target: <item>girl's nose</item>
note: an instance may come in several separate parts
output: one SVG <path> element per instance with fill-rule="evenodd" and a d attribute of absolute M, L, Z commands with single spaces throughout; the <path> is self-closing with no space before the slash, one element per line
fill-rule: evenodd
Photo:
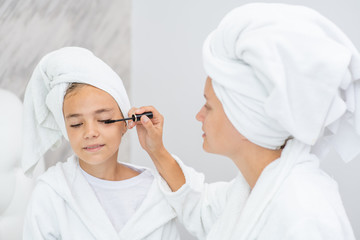
<path fill-rule="evenodd" d="M 92 124 L 90 123 L 85 125 L 84 139 L 88 139 L 95 138 L 99 136 L 99 132 L 97 127 L 96 124 Z"/>

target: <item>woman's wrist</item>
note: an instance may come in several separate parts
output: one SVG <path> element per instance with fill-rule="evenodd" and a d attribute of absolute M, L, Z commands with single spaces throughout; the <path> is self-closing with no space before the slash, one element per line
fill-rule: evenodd
<path fill-rule="evenodd" d="M 157 150 L 149 151 L 148 152 L 148 153 L 151 158 L 154 162 L 156 165 L 156 163 L 160 163 L 170 159 L 171 158 L 172 158 L 170 153 L 168 152 L 164 146 L 161 147 L 156 149 Z"/>
<path fill-rule="evenodd" d="M 165 148 L 166 147 L 161 147 L 163 148 L 160 148 L 156 151 L 149 153 L 149 154 L 155 165 L 159 173 L 162 177 L 168 184 L 172 191 L 177 191 L 181 186 L 185 184 L 185 178 L 184 174 L 182 170 L 177 162 L 172 156 Z"/>

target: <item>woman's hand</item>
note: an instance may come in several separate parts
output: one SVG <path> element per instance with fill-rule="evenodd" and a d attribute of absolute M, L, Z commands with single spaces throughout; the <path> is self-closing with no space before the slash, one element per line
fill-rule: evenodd
<path fill-rule="evenodd" d="M 162 139 L 164 118 L 154 107 L 150 106 L 144 106 L 146 107 L 135 108 L 131 108 L 128 114 L 130 118 L 135 114 L 137 115 L 146 112 L 152 112 L 154 118 L 150 119 L 146 116 L 141 117 L 140 121 L 136 122 L 130 121 L 128 123 L 128 129 L 132 129 L 135 125 L 137 130 L 139 141 L 143 149 L 147 151 L 149 155 L 156 155 L 165 150 Z"/>
<path fill-rule="evenodd" d="M 141 145 L 147 152 L 153 161 L 157 169 L 161 176 L 165 179 L 172 191 L 176 191 L 185 184 L 185 177 L 179 165 L 175 160 L 165 148 L 163 144 L 162 138 L 164 118 L 154 107 L 150 106 L 145 106 L 147 107 L 135 108 L 130 109 L 129 113 L 129 117 L 131 117 L 135 114 L 141 114 L 145 112 L 153 112 L 153 118 L 149 119 L 146 115 L 142 116 L 139 122 L 135 122 L 131 121 L 128 122 L 128 128 L 132 129 L 135 125 L 137 130 L 139 140 Z"/>

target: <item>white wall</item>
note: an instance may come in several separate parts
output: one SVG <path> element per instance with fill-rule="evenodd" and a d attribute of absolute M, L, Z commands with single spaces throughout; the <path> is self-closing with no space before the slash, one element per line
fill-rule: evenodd
<path fill-rule="evenodd" d="M 236 173 L 235 167 L 231 161 L 222 157 L 205 153 L 202 149 L 201 124 L 195 120 L 195 115 L 204 102 L 203 95 L 203 84 L 206 76 L 202 68 L 201 53 L 202 43 L 209 32 L 214 29 L 221 19 L 230 9 L 250 1 L 220 0 L 133 0 L 132 17 L 132 73 L 131 94 L 133 106 L 154 105 L 165 116 L 164 139 L 167 149 L 182 158 L 184 162 L 205 173 L 208 181 L 230 180 Z M 339 183 L 340 189 L 347 212 L 351 220 L 356 236 L 360 239 L 360 159 L 344 165 L 333 153 L 323 166 Z M 360 17 L 360 0 L 354 0 L 288 0 L 279 2 L 285 2 L 305 5 L 314 8 L 335 22 L 352 40 L 360 50 L 360 33 L 359 29 Z M 153 166 L 148 156 L 140 149 L 135 132 L 131 132 L 131 158 L 133 162 L 144 165 Z M 193 239 L 184 233 L 184 239 Z"/>

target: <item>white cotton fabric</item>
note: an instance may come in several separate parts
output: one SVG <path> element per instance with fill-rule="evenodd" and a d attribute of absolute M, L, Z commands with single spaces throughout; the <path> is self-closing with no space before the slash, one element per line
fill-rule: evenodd
<path fill-rule="evenodd" d="M 280 158 L 271 163 L 264 169 L 252 191 L 244 178 L 240 173 L 231 182 L 204 183 L 204 175 L 185 165 L 181 160 L 174 156 L 183 171 L 186 182 L 178 191 L 173 192 L 167 187 L 166 182 L 162 180 L 162 190 L 169 202 L 176 212 L 179 220 L 187 230 L 200 240 L 248 240 L 252 239 L 263 240 L 281 240 L 296 239 L 317 240 L 321 239 L 334 240 L 356 240 L 342 203 L 338 189 L 337 183 L 319 168 L 319 159 L 314 155 L 303 150 L 310 147 L 296 143 L 297 140 L 290 140 L 287 147 L 283 152 Z"/>
<path fill-rule="evenodd" d="M 28 84 L 25 94 L 24 101 L 24 145 L 22 159 L 22 166 L 24 171 L 27 175 L 31 175 L 33 170 L 37 163 L 49 149 L 54 148 L 60 144 L 63 135 L 68 140 L 62 111 L 64 95 L 69 84 L 75 82 L 89 84 L 105 91 L 111 95 L 117 102 L 125 117 L 130 109 L 130 102 L 121 79 L 109 66 L 87 49 L 76 47 L 66 47 L 52 52 L 43 57 L 35 69 Z"/>
<path fill-rule="evenodd" d="M 174 211 L 168 203 L 160 189 L 158 184 L 160 176 L 150 169 L 128 164 L 127 165 L 142 171 L 151 172 L 154 178 L 149 188 L 145 197 L 134 213 L 119 232 L 114 227 L 92 188 L 82 173 L 77 158 L 73 155 L 65 163 L 61 162 L 47 170 L 44 174 L 39 177 L 38 181 L 28 205 L 24 226 L 23 239 L 28 240 L 56 239 L 67 240 L 81 239 L 92 240 L 176 240 L 180 239 L 175 222 L 176 215 Z"/>
<path fill-rule="evenodd" d="M 152 174 L 149 170 L 140 170 L 127 165 L 127 166 L 140 173 L 136 176 L 122 181 L 111 181 L 100 179 L 89 174 L 80 168 L 84 176 L 94 191 L 95 194 L 117 232 L 119 233 L 133 215 L 134 215 L 146 196 L 150 187 L 153 182 L 154 178 Z"/>
<path fill-rule="evenodd" d="M 290 135 L 306 145 L 314 146 L 312 150 L 321 158 L 331 146 L 338 152 L 343 160 L 348 162 L 360 154 L 360 58 L 359 53 L 345 34 L 331 22 L 313 10 L 305 7 L 279 4 L 252 3 L 235 9 L 226 15 L 216 29 L 209 35 L 204 44 L 203 51 L 204 66 L 207 73 L 212 79 L 213 88 L 222 105 L 227 116 L 238 131 L 255 144 L 271 149 L 278 149 Z"/>

